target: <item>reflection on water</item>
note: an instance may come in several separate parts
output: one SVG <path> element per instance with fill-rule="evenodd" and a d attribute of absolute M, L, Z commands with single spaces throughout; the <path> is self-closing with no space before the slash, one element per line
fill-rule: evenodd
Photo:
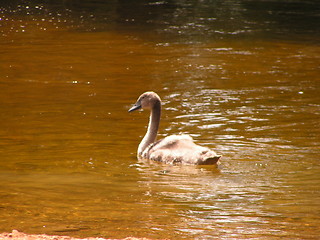
<path fill-rule="evenodd" d="M 135 4 L 125 1 L 90 1 L 54 3 L 38 1 L 5 1 L 0 9 L 0 83 L 1 87 L 0 102 L 0 183 L 0 232 L 15 229 L 31 233 L 46 233 L 85 237 L 89 236 L 114 237 L 140 236 L 178 239 L 301 238 L 316 239 L 319 234 L 319 173 L 320 135 L 319 116 L 320 112 L 319 81 L 319 52 L 316 8 L 319 3 L 300 1 L 202 1 L 135 1 Z M 158 92 L 163 101 L 163 116 L 160 137 L 181 132 L 191 134 L 198 143 L 214 149 L 223 156 L 220 166 L 193 167 L 169 166 L 136 161 L 136 148 L 146 129 L 148 115 L 145 111 L 134 115 L 127 114 L 127 110 L 139 94 L 150 89 Z"/>
<path fill-rule="evenodd" d="M 241 38 L 258 39 L 269 39 L 304 40 L 316 42 L 319 35 L 318 26 L 318 11 L 319 4 L 315 1 L 290 1 L 284 0 L 280 1 L 232 0 L 228 1 L 218 0 L 213 1 L 207 0 L 200 2 L 191 0 L 157 1 L 138 0 L 134 2 L 128 1 L 106 1 L 102 0 L 66 1 L 61 2 L 3 0 L 1 11 L 2 34 L 7 35 L 14 33 L 30 33 L 30 28 L 37 27 L 39 31 L 66 28 L 72 31 L 76 30 L 88 32 L 108 31 L 134 34 L 143 32 L 145 38 L 151 39 L 162 44 L 162 41 L 173 42 L 198 43 L 215 41 L 221 39 L 237 39 Z"/>

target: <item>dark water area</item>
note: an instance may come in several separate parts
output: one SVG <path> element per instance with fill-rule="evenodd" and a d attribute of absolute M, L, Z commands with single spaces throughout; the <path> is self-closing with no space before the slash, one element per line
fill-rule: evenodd
<path fill-rule="evenodd" d="M 62 25 L 72 31 L 99 32 L 111 31 L 126 34 L 144 34 L 144 38 L 149 40 L 185 43 L 201 43 L 224 39 L 269 39 L 299 41 L 299 40 L 317 42 L 320 32 L 318 24 L 320 7 L 318 1 L 278 1 L 274 0 L 262 1 L 249 0 L 211 1 L 147 1 L 143 0 L 133 1 L 128 0 L 116 1 L 90 0 L 80 1 L 16 1 L 2 1 L 4 17 L 14 17 L 35 22 L 41 22 L 52 25 L 58 28 Z M 20 29 L 10 29 L 14 32 Z"/>
<path fill-rule="evenodd" d="M 43 233 L 85 237 L 89 236 L 123 238 L 128 236 L 179 239 L 318 239 L 320 219 L 320 94 L 319 1 L 100 1 L 2 1 L 0 7 L 0 232 L 16 229 L 29 233 Z M 223 156 L 218 167 L 170 166 L 136 160 L 136 149 L 146 130 L 148 112 L 126 113 L 140 94 L 148 90 L 156 91 L 164 101 L 159 137 L 180 133 L 190 134 L 198 144 L 210 147 Z"/>

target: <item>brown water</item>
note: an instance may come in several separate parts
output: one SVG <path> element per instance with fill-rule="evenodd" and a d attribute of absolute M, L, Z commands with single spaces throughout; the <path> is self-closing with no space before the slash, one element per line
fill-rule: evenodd
<path fill-rule="evenodd" d="M 8 1 L 1 8 L 0 23 L 0 232 L 16 229 L 30 233 L 60 234 L 81 237 L 95 236 L 120 238 L 130 236 L 179 239 L 275 239 L 280 238 L 303 239 L 317 239 L 320 233 L 320 162 L 320 85 L 319 72 L 320 55 L 318 19 L 315 10 L 320 4 L 309 2 L 249 1 L 207 2 L 197 5 L 197 1 L 156 2 L 140 1 L 134 4 L 125 1 L 115 2 L 91 1 L 54 3 Z M 147 90 L 157 91 L 163 100 L 163 116 L 160 132 L 161 137 L 180 132 L 191 134 L 198 143 L 214 149 L 223 156 L 219 167 L 194 167 L 168 166 L 136 161 L 136 148 L 146 129 L 148 112 L 127 114 L 127 110 L 140 94 Z"/>

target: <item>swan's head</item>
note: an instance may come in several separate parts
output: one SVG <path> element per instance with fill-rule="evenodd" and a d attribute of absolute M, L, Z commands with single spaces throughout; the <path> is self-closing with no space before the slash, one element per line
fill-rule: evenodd
<path fill-rule="evenodd" d="M 160 105 L 161 100 L 160 98 L 155 92 L 149 91 L 150 92 L 146 92 L 141 95 L 140 96 L 137 101 L 128 111 L 129 112 L 131 112 L 142 108 L 143 109 L 151 109 L 155 107 L 156 105 Z"/>

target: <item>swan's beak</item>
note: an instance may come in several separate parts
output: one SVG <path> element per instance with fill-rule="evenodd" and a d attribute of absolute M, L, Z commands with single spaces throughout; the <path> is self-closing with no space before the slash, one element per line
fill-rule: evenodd
<path fill-rule="evenodd" d="M 137 110 L 141 108 L 141 103 L 138 102 L 134 104 L 133 107 L 132 107 L 127 111 L 130 112 Z"/>

